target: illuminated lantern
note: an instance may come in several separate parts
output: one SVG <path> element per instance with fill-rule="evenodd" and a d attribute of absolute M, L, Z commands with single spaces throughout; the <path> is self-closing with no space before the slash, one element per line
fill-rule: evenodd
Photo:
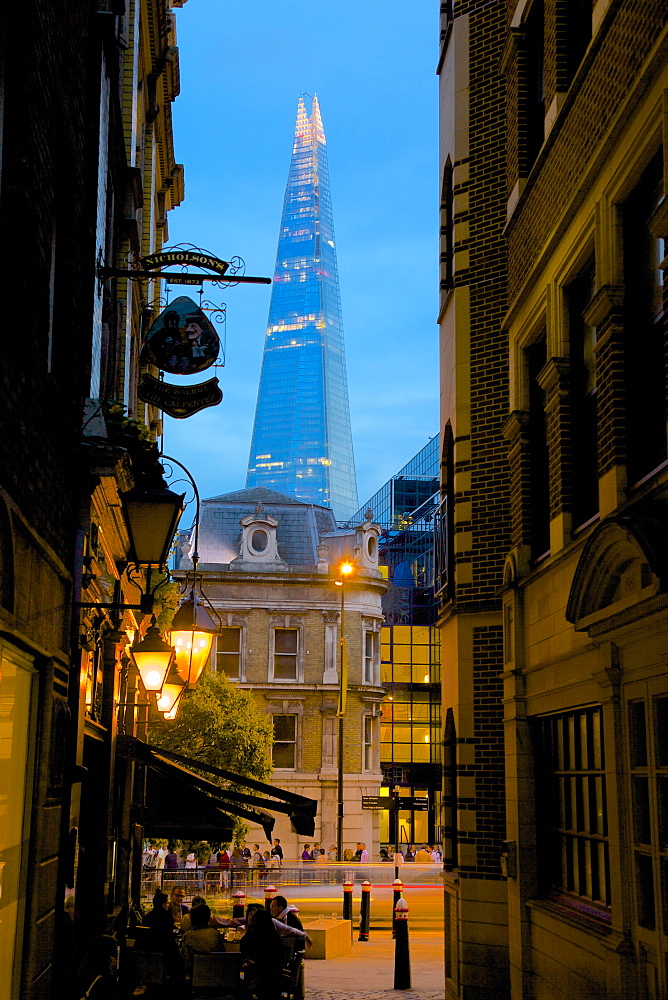
<path fill-rule="evenodd" d="M 170 666 L 174 658 L 174 649 L 161 636 L 154 619 L 143 640 L 130 648 L 130 655 L 140 674 L 144 686 L 147 692 L 157 692 L 161 691 Z"/>
<path fill-rule="evenodd" d="M 189 597 L 181 605 L 174 617 L 170 633 L 170 640 L 174 648 L 176 671 L 183 682 L 190 686 L 195 686 L 208 660 L 214 636 L 218 630 L 216 624 L 204 606 L 198 602 L 193 588 Z"/>
<path fill-rule="evenodd" d="M 166 678 L 157 701 L 157 707 L 159 711 L 163 713 L 164 718 L 169 719 L 175 718 L 179 705 L 181 697 L 186 688 L 173 665 Z"/>

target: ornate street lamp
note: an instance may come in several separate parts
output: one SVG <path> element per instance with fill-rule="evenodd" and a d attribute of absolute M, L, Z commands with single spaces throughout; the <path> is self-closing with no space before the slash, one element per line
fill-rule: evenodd
<path fill-rule="evenodd" d="M 194 585 L 189 596 L 180 606 L 174 617 L 169 636 L 175 651 L 175 662 L 176 670 L 183 683 L 191 687 L 196 684 L 208 660 L 214 636 L 218 631 L 218 627 L 204 606 L 198 600 Z"/>
<path fill-rule="evenodd" d="M 130 561 L 138 565 L 155 566 L 162 566 L 166 563 L 179 520 L 184 508 L 183 502 L 185 494 L 178 494 L 163 486 L 147 487 L 136 486 L 120 495 L 130 542 Z"/>
<path fill-rule="evenodd" d="M 162 713 L 165 719 L 174 719 L 180 705 L 180 701 L 186 687 L 176 670 L 174 664 L 172 665 L 157 700 L 157 709 Z"/>
<path fill-rule="evenodd" d="M 163 640 L 157 627 L 154 617 L 144 639 L 130 648 L 130 658 L 138 670 L 146 692 L 160 692 L 163 687 L 169 668 L 173 661 L 175 653 L 173 647 Z"/>
<path fill-rule="evenodd" d="M 197 568 L 199 560 L 198 548 L 200 517 L 200 498 L 196 483 L 186 468 L 180 462 L 168 456 L 164 456 L 166 461 L 173 462 L 185 472 L 189 479 L 194 492 L 196 506 L 194 530 L 194 544 L 191 556 L 192 564 L 192 583 L 189 595 L 181 604 L 174 617 L 169 634 L 170 641 L 175 649 L 175 664 L 176 670 L 183 683 L 190 688 L 195 686 L 208 661 L 214 637 L 218 632 L 220 623 L 216 623 L 200 600 L 197 591 Z"/>

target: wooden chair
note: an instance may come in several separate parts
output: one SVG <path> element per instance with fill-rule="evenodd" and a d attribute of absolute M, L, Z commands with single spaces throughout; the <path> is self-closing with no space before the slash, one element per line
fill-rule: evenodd
<path fill-rule="evenodd" d="M 132 949 L 129 953 L 131 957 L 131 962 L 141 982 L 145 985 L 163 985 L 164 981 L 164 953 L 144 951 Z"/>
<path fill-rule="evenodd" d="M 214 952 L 205 954 L 194 954 L 193 959 L 192 977 L 191 981 L 193 996 L 206 996 L 225 997 L 235 995 L 239 986 L 239 973 L 242 962 L 242 957 L 239 953 Z"/>

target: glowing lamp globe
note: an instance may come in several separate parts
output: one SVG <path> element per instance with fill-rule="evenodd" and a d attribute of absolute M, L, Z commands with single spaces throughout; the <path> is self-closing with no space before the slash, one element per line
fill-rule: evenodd
<path fill-rule="evenodd" d="M 185 689 L 185 685 L 172 664 L 172 666 L 166 678 L 157 701 L 157 709 L 168 719 L 173 719 L 176 715 L 181 697 Z"/>
<path fill-rule="evenodd" d="M 161 691 L 169 668 L 174 658 L 174 650 L 168 643 L 163 640 L 156 625 L 152 624 L 147 631 L 144 639 L 130 648 L 130 655 L 141 676 L 142 682 L 147 692 L 156 692 Z"/>
<path fill-rule="evenodd" d="M 197 601 L 194 589 L 188 598 L 182 604 L 174 617 L 170 634 L 170 639 L 175 651 L 176 670 L 183 683 L 192 686 L 196 684 L 208 660 L 214 636 L 218 630 L 216 625 L 204 606 Z"/>

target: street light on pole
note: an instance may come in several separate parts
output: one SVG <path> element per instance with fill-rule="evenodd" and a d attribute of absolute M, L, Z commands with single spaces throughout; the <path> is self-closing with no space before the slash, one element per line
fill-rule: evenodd
<path fill-rule="evenodd" d="M 354 571 L 354 566 L 351 562 L 346 560 L 339 567 L 340 577 L 334 582 L 341 590 L 340 627 L 339 701 L 337 713 L 338 719 L 337 774 L 337 860 L 339 864 L 343 859 L 343 836 L 344 802 L 343 777 L 344 773 L 344 718 L 345 714 L 348 682 L 348 676 L 344 626 L 345 622 L 345 583 Z"/>

